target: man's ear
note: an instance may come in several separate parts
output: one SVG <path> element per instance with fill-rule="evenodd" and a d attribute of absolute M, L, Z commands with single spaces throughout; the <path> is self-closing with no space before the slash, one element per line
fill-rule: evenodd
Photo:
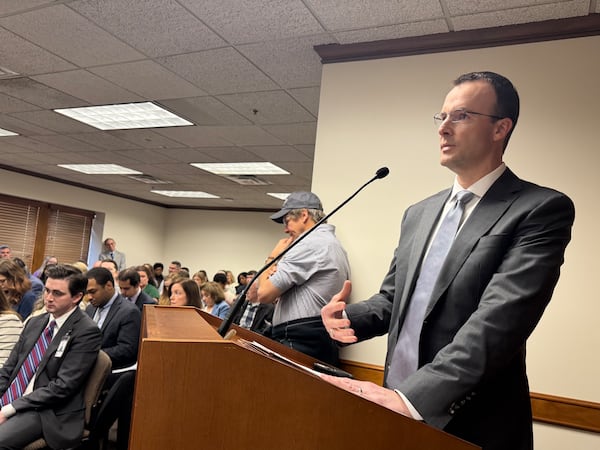
<path fill-rule="evenodd" d="M 494 133 L 494 141 L 505 141 L 506 137 L 510 131 L 513 127 L 513 123 L 512 119 L 508 118 L 502 118 L 495 122 Z"/>

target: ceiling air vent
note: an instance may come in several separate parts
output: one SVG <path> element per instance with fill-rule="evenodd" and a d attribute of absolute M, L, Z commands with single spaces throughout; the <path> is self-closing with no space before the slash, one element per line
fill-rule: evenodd
<path fill-rule="evenodd" d="M 266 181 L 261 179 L 254 175 L 229 175 L 227 176 L 223 177 L 242 185 L 256 186 L 260 186 L 272 184 L 272 183 Z"/>
<path fill-rule="evenodd" d="M 3 67 L 0 66 L 0 79 L 8 79 L 21 77 L 21 75 L 20 74 Z"/>
<path fill-rule="evenodd" d="M 172 182 L 170 181 L 161 180 L 152 176 L 143 174 L 142 175 L 138 175 L 128 176 L 128 178 L 144 183 L 149 184 L 172 184 Z"/>

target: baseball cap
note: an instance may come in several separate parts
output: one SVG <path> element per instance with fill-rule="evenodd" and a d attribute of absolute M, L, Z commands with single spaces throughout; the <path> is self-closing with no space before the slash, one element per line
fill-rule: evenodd
<path fill-rule="evenodd" d="M 310 209 L 323 210 L 323 208 L 320 199 L 314 194 L 310 192 L 298 191 L 290 194 L 285 201 L 281 210 L 270 216 L 272 220 L 279 223 L 283 223 L 284 217 L 291 211 L 297 209 Z"/>

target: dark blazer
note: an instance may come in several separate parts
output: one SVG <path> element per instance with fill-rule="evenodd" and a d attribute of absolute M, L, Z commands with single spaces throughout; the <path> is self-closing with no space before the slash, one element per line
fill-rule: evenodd
<path fill-rule="evenodd" d="M 143 305 L 148 304 L 152 305 L 156 305 L 157 303 L 156 301 L 147 294 L 141 290 L 140 294 L 137 299 L 135 304 L 141 312 L 143 309 Z"/>
<path fill-rule="evenodd" d="M 570 240 L 575 211 L 571 200 L 561 193 L 520 180 L 508 168 L 482 198 L 460 231 L 442 268 L 426 312 L 419 345 L 419 370 L 394 389 L 402 391 L 428 423 L 488 449 L 532 449 L 531 409 L 525 366 L 526 341 L 540 319 L 557 282 L 566 246 Z M 386 373 L 427 246 L 430 234 L 451 191 L 445 190 L 409 208 L 404 215 L 399 243 L 379 293 L 364 302 L 348 305 L 347 312 L 359 341 L 389 332 Z"/>
<path fill-rule="evenodd" d="M 75 310 L 55 335 L 38 368 L 32 393 L 15 400 L 12 404 L 18 414 L 27 411 L 37 411 L 40 416 L 44 438 L 51 448 L 69 448 L 79 443 L 82 437 L 84 421 L 84 411 L 83 390 L 88 375 L 95 363 L 101 344 L 101 335 L 97 325 L 77 306 Z M 5 364 L 0 370 L 0 395 L 4 393 L 18 372 L 23 362 L 30 352 L 49 321 L 49 313 L 31 318 L 27 323 L 18 341 Z M 69 337 L 67 346 L 61 358 L 55 355 L 60 342 L 65 336 Z M 10 426 L 10 420 L 1 426 Z"/>
<path fill-rule="evenodd" d="M 138 308 L 132 303 L 119 294 L 111 306 L 103 323 L 101 328 L 102 336 L 102 350 L 106 352 L 111 359 L 113 369 L 119 369 L 133 365 L 137 361 L 141 320 L 141 314 Z M 92 305 L 88 305 L 86 312 L 90 318 L 93 318 L 97 308 Z"/>
<path fill-rule="evenodd" d="M 271 303 L 267 304 L 261 303 L 258 307 L 251 325 L 250 330 L 257 333 L 265 335 L 270 335 L 274 310 L 274 304 Z M 250 302 L 246 301 L 244 306 L 236 316 L 233 322 L 239 325 L 244 312 Z"/>

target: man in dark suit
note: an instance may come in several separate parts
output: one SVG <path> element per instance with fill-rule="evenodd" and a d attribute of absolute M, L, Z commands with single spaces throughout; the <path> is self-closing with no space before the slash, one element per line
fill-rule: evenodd
<path fill-rule="evenodd" d="M 4 366 L 0 370 L 0 391 L 2 408 L 0 412 L 0 449 L 21 448 L 42 436 L 51 448 L 66 448 L 76 446 L 80 441 L 83 433 L 84 417 L 83 391 L 86 380 L 95 363 L 101 343 L 100 329 L 77 307 L 85 292 L 87 280 L 75 267 L 58 265 L 49 269 L 44 292 L 44 301 L 47 313 L 33 318 L 28 322 Z M 24 375 L 23 367 L 32 361 L 36 352 L 39 358 L 32 369 L 33 377 Z M 25 381 L 21 383 L 15 380 L 25 376 Z M 45 339 L 46 343 L 41 349 L 39 344 Z"/>
<path fill-rule="evenodd" d="M 102 350 L 106 352 L 111 359 L 113 370 L 129 367 L 135 364 L 137 360 L 141 319 L 141 314 L 136 305 L 128 301 L 116 292 L 112 275 L 107 269 L 99 267 L 88 270 L 86 274 L 88 281 L 87 292 L 90 300 L 90 304 L 85 311 L 98 325 L 102 333 Z"/>
<path fill-rule="evenodd" d="M 246 302 L 244 306 L 240 311 L 234 320 L 234 322 L 245 328 L 257 333 L 269 336 L 271 331 L 274 309 L 274 305 L 271 303 L 260 303 L 258 299 L 257 291 L 259 286 L 256 282 L 251 285 L 246 294 Z"/>
<path fill-rule="evenodd" d="M 140 275 L 134 267 L 120 271 L 118 277 L 118 282 L 121 294 L 128 300 L 137 306 L 140 311 L 142 311 L 144 305 L 147 304 L 154 305 L 158 303 L 140 289 Z"/>
<path fill-rule="evenodd" d="M 346 306 L 345 301 L 350 292 L 350 283 L 323 309 L 322 318 L 332 338 L 347 344 L 389 332 L 385 371 L 385 388 L 366 382 L 333 379 L 329 381 L 403 414 L 426 422 L 489 450 L 529 450 L 533 449 L 532 418 L 525 364 L 526 341 L 540 319 L 558 280 L 574 217 L 574 208 L 570 199 L 559 192 L 520 180 L 502 162 L 503 154 L 518 117 L 519 97 L 511 82 L 496 73 L 480 72 L 459 76 L 445 100 L 441 113 L 434 116 L 439 125 L 441 164 L 456 173 L 455 186 L 410 207 L 404 215 L 400 240 L 379 292 L 366 301 Z M 469 190 L 474 196 L 465 203 L 461 227 L 430 281 L 424 303 L 416 301 L 430 272 L 429 253 L 433 253 L 448 210 L 456 206 L 457 191 Z M 409 329 L 415 330 L 414 339 L 407 339 Z M 419 303 L 423 305 L 421 314 L 414 315 Z"/>
<path fill-rule="evenodd" d="M 110 271 L 104 268 L 99 267 L 89 270 L 86 274 L 88 281 L 87 292 L 90 299 L 90 304 L 86 310 L 87 314 L 96 322 L 102 333 L 102 350 L 108 354 L 112 362 L 113 372 L 106 381 L 104 388 L 107 394 L 98 413 L 90 438 L 93 444 L 104 437 L 115 420 L 119 418 L 119 425 L 117 433 L 117 448 L 126 449 L 127 445 L 133 395 L 135 372 L 135 365 L 137 361 L 141 319 L 141 313 L 137 306 L 117 293 L 114 287 L 114 280 Z"/>

